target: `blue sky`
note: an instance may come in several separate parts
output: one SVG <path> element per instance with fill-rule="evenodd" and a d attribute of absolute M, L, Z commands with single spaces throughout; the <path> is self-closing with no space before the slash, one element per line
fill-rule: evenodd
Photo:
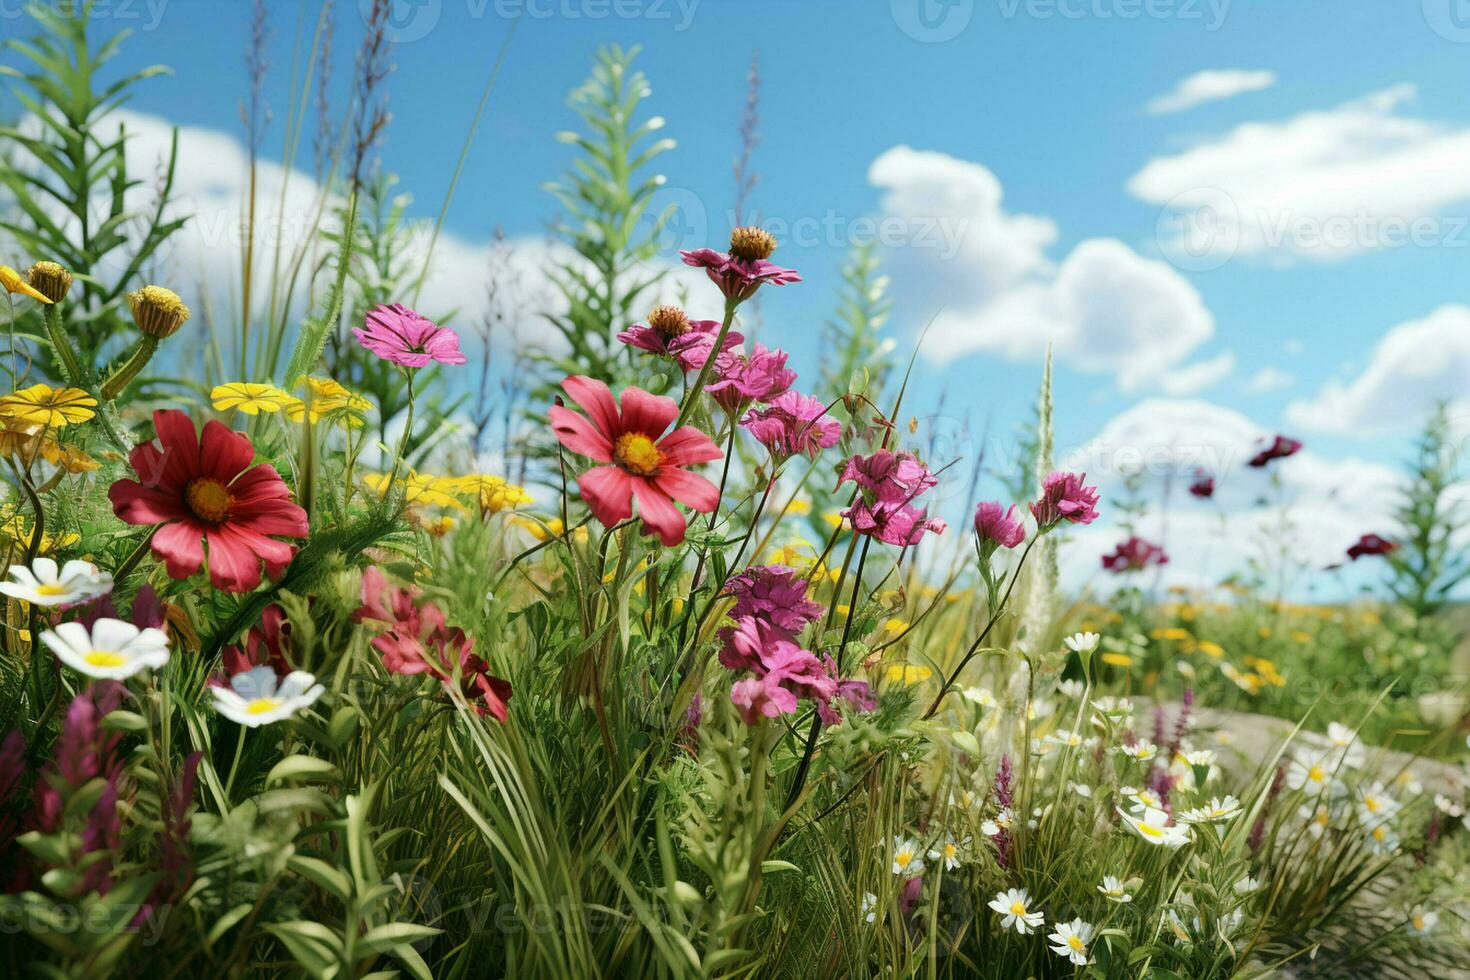
<path fill-rule="evenodd" d="M 515 238 L 538 238 L 556 207 L 539 186 L 566 166 L 570 150 L 551 135 L 576 123 L 564 100 L 599 43 L 639 44 L 653 92 L 648 104 L 680 146 L 660 159 L 670 186 L 700 202 L 715 246 L 724 238 L 747 63 L 758 48 L 762 79 L 755 207 L 774 221 L 830 220 L 839 231 L 814 244 L 787 244 L 776 257 L 800 269 L 808 281 L 763 298 L 763 340 L 792 349 L 799 368 L 811 369 L 854 221 L 876 214 L 910 222 L 953 219 L 960 257 L 902 247 L 892 251 L 899 350 L 908 350 L 918 326 L 937 315 L 950 320 L 921 366 L 931 407 L 942 387 L 947 411 L 1004 433 L 1029 410 L 1046 338 L 1058 343 L 1058 443 L 1080 446 L 1115 424 L 1172 418 L 1181 398 L 1219 411 L 1184 413 L 1242 439 L 1241 414 L 1260 432 L 1284 430 L 1305 439 L 1322 475 L 1344 458 L 1390 466 L 1403 456 L 1416 417 L 1431 396 L 1462 397 L 1470 371 L 1465 332 L 1466 183 L 1470 34 L 1454 16 L 1456 0 L 1403 4 L 1335 4 L 1281 0 L 754 0 L 399 0 L 385 163 L 427 218 L 437 212 L 477 96 L 517 11 L 520 22 L 447 222 L 464 243 L 482 243 L 497 224 Z M 130 109 L 177 124 L 238 134 L 250 5 L 242 2 L 113 0 L 112 18 L 140 30 L 124 47 L 123 64 L 168 63 L 175 75 L 143 85 Z M 271 7 L 268 152 L 278 153 L 290 91 L 292 48 L 318 7 L 275 2 Z M 1180 263 L 1173 230 L 1217 221 L 1199 190 L 1223 190 L 1235 212 L 1222 253 Z M 1193 75 L 1226 71 L 1213 100 L 1163 114 L 1148 107 Z M 336 7 L 337 99 L 363 28 L 356 0 Z M 1350 218 L 1357 221 L 1343 247 L 1323 250 L 1302 236 Z M 1426 221 L 1419 243 L 1382 247 L 1383 230 Z M 1440 317 L 1399 335 L 1395 351 L 1374 352 L 1389 330 L 1444 308 Z M 960 203 L 994 183 L 1004 196 L 978 209 Z M 1308 501 L 1327 478 L 1301 478 Z M 882 158 L 885 176 L 876 187 L 869 169 Z M 1130 339 L 1109 318 L 1143 331 Z M 1267 242 L 1278 221 L 1294 230 Z"/>

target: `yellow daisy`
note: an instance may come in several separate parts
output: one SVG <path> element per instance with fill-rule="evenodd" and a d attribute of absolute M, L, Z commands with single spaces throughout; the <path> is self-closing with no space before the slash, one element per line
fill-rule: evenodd
<path fill-rule="evenodd" d="M 247 382 L 232 382 L 214 387 L 210 393 L 211 403 L 216 410 L 223 411 L 234 409 L 251 416 L 262 412 L 273 413 L 283 410 L 295 400 L 290 394 L 272 385 Z"/>
<path fill-rule="evenodd" d="M 27 283 L 24 277 L 14 269 L 8 266 L 0 265 L 0 285 L 10 294 L 21 294 L 35 299 L 44 304 L 51 305 L 53 301 Z"/>
<path fill-rule="evenodd" d="M 85 422 L 95 417 L 96 399 L 84 390 L 77 388 L 54 389 L 44 383 L 40 383 L 0 398 L 0 415 L 23 421 L 36 423 L 51 428 L 59 428 L 68 424 Z"/>
<path fill-rule="evenodd" d="M 405 502 L 410 505 L 420 505 L 463 508 L 454 491 L 454 481 L 409 470 L 408 475 L 400 480 L 405 489 Z M 376 492 L 386 495 L 389 481 L 388 474 L 368 474 L 363 478 Z"/>
<path fill-rule="evenodd" d="M 350 391 L 333 379 L 310 376 L 304 376 L 297 380 L 297 387 L 304 386 L 308 389 L 308 401 L 292 397 L 286 407 L 287 416 L 293 421 L 300 421 L 309 412 L 312 423 L 326 418 L 332 421 L 340 421 L 352 427 L 360 427 L 363 423 L 363 416 L 372 405 L 368 400 Z"/>
<path fill-rule="evenodd" d="M 895 664 L 888 667 L 885 673 L 885 679 L 892 683 L 903 683 L 909 685 L 917 684 L 931 677 L 933 672 L 928 666 L 911 664 Z"/>

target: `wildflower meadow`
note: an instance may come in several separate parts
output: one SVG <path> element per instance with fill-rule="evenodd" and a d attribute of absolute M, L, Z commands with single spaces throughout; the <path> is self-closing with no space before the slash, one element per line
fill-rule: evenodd
<path fill-rule="evenodd" d="M 545 186 L 550 238 L 524 261 L 507 241 L 474 276 L 503 300 L 529 260 L 548 284 L 516 331 L 504 302 L 466 316 L 435 284 L 453 201 L 497 191 L 463 162 L 477 123 L 416 149 L 454 173 L 437 223 L 411 218 L 380 153 L 413 100 L 387 100 L 397 77 L 390 2 L 368 0 L 345 22 L 327 5 L 249 4 L 242 111 L 249 179 L 237 262 L 205 268 L 186 238 L 200 221 L 174 187 L 188 145 L 175 130 L 152 170 L 130 157 L 128 100 L 141 90 L 187 91 L 188 76 L 114 69 L 134 40 L 95 4 L 35 4 L 6 19 L 0 86 L 0 283 L 5 289 L 0 504 L 0 971 L 14 977 L 362 977 L 1405 978 L 1470 976 L 1470 759 L 1462 586 L 1470 569 L 1454 411 L 1428 413 L 1384 524 L 1368 527 L 1326 570 L 1273 531 L 1260 558 L 1188 584 L 1163 578 L 1207 539 L 1150 524 L 1155 482 L 1101 477 L 1062 451 L 1060 421 L 1090 408 L 1059 393 L 1060 349 L 1022 363 L 1027 413 L 1004 459 L 953 451 L 914 406 L 933 397 L 925 330 L 897 331 L 880 251 L 859 244 L 846 253 L 828 324 L 798 323 L 790 305 L 813 288 L 804 255 L 749 207 L 701 240 L 670 244 L 659 199 L 672 146 L 653 84 L 701 84 L 733 119 L 748 98 L 736 190 L 747 194 L 760 79 L 657 78 L 637 49 L 607 44 L 580 51 L 582 77 L 536 73 L 536 84 L 572 92 L 563 119 L 528 118 L 523 140 L 559 141 L 570 163 Z M 1229 493 L 1290 524 L 1283 475 L 1312 449 L 1303 432 L 1271 433 L 1236 467 L 1180 466 L 1165 483 L 1173 505 L 1205 514 Z M 248 224 L 273 204 L 255 181 L 278 169 L 257 133 L 283 130 L 286 169 L 315 167 L 299 235 L 259 238 Z M 292 98 L 270 118 L 258 100 L 271 71 L 290 74 Z M 324 97 L 331 50 L 352 54 L 345 100 Z M 1369 584 L 1328 598 L 1297 586 L 1346 571 Z M 821 333 L 819 359 L 788 351 L 795 332 Z"/>

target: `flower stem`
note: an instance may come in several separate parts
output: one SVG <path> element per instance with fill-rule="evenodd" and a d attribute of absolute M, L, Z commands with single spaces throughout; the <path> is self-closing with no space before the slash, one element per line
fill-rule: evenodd
<path fill-rule="evenodd" d="M 686 423 L 696 404 L 733 322 L 738 300 L 727 297 L 722 324 L 707 357 L 698 374 L 693 385 L 689 387 L 679 414 L 673 426 L 675 430 Z"/>
<path fill-rule="evenodd" d="M 153 535 L 156 530 L 156 526 L 149 530 L 135 548 L 114 571 L 114 581 L 120 583 L 134 570 L 148 551 Z"/>
<path fill-rule="evenodd" d="M 100 393 L 102 401 L 111 401 L 116 399 L 137 376 L 155 353 L 159 343 L 158 338 L 145 334 L 141 337 L 139 345 L 127 362 L 117 369 L 114 373 L 103 385 Z"/>
<path fill-rule="evenodd" d="M 44 322 L 55 354 L 70 385 L 77 387 L 83 386 L 84 378 L 77 353 L 64 333 L 60 305 L 55 303 L 44 307 Z"/>

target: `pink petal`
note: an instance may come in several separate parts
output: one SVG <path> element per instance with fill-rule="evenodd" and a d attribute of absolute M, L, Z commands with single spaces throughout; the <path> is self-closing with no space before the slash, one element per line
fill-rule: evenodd
<path fill-rule="evenodd" d="M 723 453 L 710 437 L 695 427 L 683 426 L 669 434 L 659 441 L 658 447 L 666 463 L 673 466 L 682 466 L 722 459 Z"/>
<path fill-rule="evenodd" d="M 186 578 L 198 571 L 204 560 L 202 541 L 203 532 L 201 527 L 188 520 L 164 525 L 155 532 L 151 542 L 152 554 L 164 562 L 169 576 L 176 579 Z"/>
<path fill-rule="evenodd" d="M 600 466 L 587 471 L 578 478 L 578 485 L 582 496 L 596 518 L 606 527 L 610 527 L 632 515 L 633 478 L 617 466 Z"/>
<path fill-rule="evenodd" d="M 590 377 L 574 375 L 564 380 L 562 386 L 572 400 L 586 412 L 595 427 L 609 440 L 620 432 L 618 406 L 607 385 Z"/>
<path fill-rule="evenodd" d="M 205 423 L 200 441 L 200 475 L 210 477 L 224 483 L 229 483 L 248 467 L 253 456 L 253 449 L 249 440 L 245 435 L 233 431 L 217 420 L 211 420 Z"/>
<path fill-rule="evenodd" d="M 677 509 L 668 495 L 651 481 L 640 478 L 633 481 L 633 489 L 638 499 L 640 516 L 645 527 L 655 532 L 665 546 L 671 547 L 680 543 L 685 538 L 686 524 L 684 517 Z"/>
<path fill-rule="evenodd" d="M 150 478 L 181 485 L 199 473 L 199 442 L 194 423 L 186 413 L 178 410 L 157 410 L 153 416 L 155 429 L 162 452 L 163 473 L 142 474 L 146 479 Z"/>
<path fill-rule="evenodd" d="M 145 525 L 162 523 L 191 517 L 177 492 L 143 486 L 133 481 L 119 480 L 109 488 L 108 495 L 118 518 L 130 524 Z"/>
<path fill-rule="evenodd" d="M 622 414 L 622 424 L 619 432 L 639 432 L 657 440 L 679 414 L 679 407 L 672 398 L 653 395 L 635 386 L 630 386 L 623 391 L 621 398 Z"/>
<path fill-rule="evenodd" d="M 611 462 L 612 445 L 610 441 L 585 417 L 569 409 L 553 405 L 549 410 L 553 430 L 563 445 L 571 451 L 603 463 Z"/>
<path fill-rule="evenodd" d="M 699 512 L 706 513 L 714 511 L 719 502 L 719 490 L 712 482 L 700 475 L 678 468 L 664 467 L 653 481 L 661 492 Z"/>

